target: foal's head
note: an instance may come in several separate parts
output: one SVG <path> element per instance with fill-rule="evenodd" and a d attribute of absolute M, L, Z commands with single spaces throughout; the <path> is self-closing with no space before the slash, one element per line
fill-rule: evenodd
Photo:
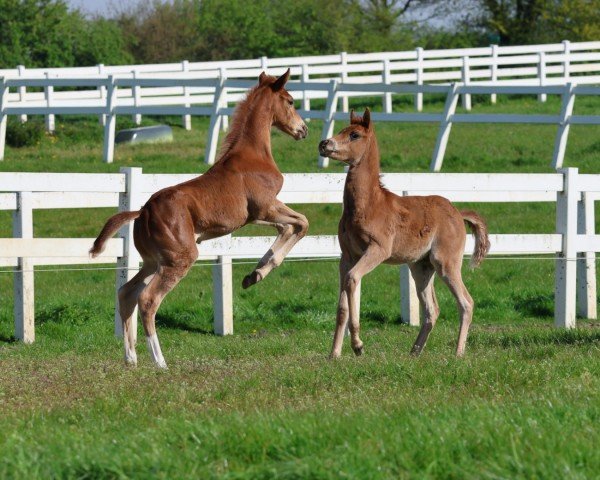
<path fill-rule="evenodd" d="M 290 75 L 290 68 L 279 78 L 268 75 L 262 72 L 259 77 L 259 84 L 258 89 L 263 91 L 263 95 L 271 102 L 272 124 L 277 128 L 297 140 L 305 138 L 308 132 L 307 126 L 295 109 L 293 97 L 285 90 L 284 86 L 288 80 Z"/>
<path fill-rule="evenodd" d="M 374 133 L 370 117 L 370 111 L 367 107 L 362 117 L 356 115 L 351 110 L 350 119 L 350 125 L 342 130 L 338 135 L 322 141 L 319 145 L 319 151 L 320 155 L 344 162 L 350 165 L 358 165 L 364 156 L 366 150 Z"/>

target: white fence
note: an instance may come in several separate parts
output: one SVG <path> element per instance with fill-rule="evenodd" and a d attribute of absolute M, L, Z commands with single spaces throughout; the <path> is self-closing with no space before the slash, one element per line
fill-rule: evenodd
<path fill-rule="evenodd" d="M 384 112 L 378 120 L 440 122 L 440 139 L 447 138 L 452 121 L 486 121 L 539 123 L 536 119 L 519 116 L 480 119 L 453 116 L 458 94 L 462 95 L 464 108 L 470 110 L 472 93 L 489 93 L 493 103 L 498 93 L 514 93 L 508 87 L 533 87 L 529 91 L 545 101 L 546 95 L 556 93 L 567 99 L 564 117 L 547 118 L 541 122 L 566 125 L 562 137 L 566 143 L 570 113 L 575 95 L 596 95 L 577 85 L 600 83 L 600 42 L 563 42 L 558 44 L 506 47 L 493 46 L 482 48 L 447 50 L 422 50 L 360 54 L 341 53 L 334 55 L 192 63 L 185 61 L 173 64 L 34 69 L 18 68 L 0 71 L 0 160 L 3 159 L 7 115 L 17 115 L 24 122 L 28 115 L 46 115 L 46 129 L 53 131 L 55 114 L 98 114 L 105 125 L 104 160 L 111 163 L 114 152 L 114 131 L 116 115 L 131 115 L 138 124 L 143 114 L 182 115 L 185 128 L 191 128 L 190 115 L 213 116 L 205 158 L 206 163 L 214 162 L 219 128 L 227 129 L 228 105 L 239 100 L 263 69 L 278 73 L 286 67 L 291 67 L 293 77 L 299 80 L 289 86 L 302 104 L 302 115 L 307 118 L 318 118 L 327 121 L 322 133 L 332 130 L 333 121 L 340 118 L 336 104 L 341 100 L 343 112 L 348 112 L 348 97 L 382 95 Z M 443 93 L 448 99 L 444 113 L 417 115 L 392 113 L 392 95 L 414 94 L 416 110 L 421 112 L 423 93 Z M 432 171 L 440 169 L 444 150 L 438 144 L 432 158 Z M 327 99 L 326 111 L 310 112 L 312 99 Z M 553 166 L 561 167 L 565 149 L 555 151 Z M 433 83 L 457 84 L 458 92 L 447 87 L 426 86 Z M 563 86 L 572 83 L 569 94 L 547 86 Z M 320 158 L 319 165 L 325 167 L 328 160 Z M 470 89 L 474 84 L 488 90 Z"/>
<path fill-rule="evenodd" d="M 600 252 L 600 236 L 594 232 L 594 202 L 600 200 L 600 175 L 579 174 L 577 169 L 569 168 L 553 174 L 386 174 L 383 179 L 385 185 L 399 195 L 438 193 L 456 202 L 556 202 L 556 229 L 554 234 L 491 234 L 491 255 L 514 256 L 542 254 L 556 256 L 555 293 L 555 325 L 572 329 L 576 324 L 576 306 L 580 315 L 587 318 L 597 318 L 595 252 Z M 119 174 L 7 173 L 0 175 L 0 209 L 14 211 L 13 238 L 0 238 L 0 267 L 15 267 L 15 323 L 16 337 L 26 342 L 34 342 L 34 267 L 40 265 L 75 265 L 116 263 L 117 275 L 116 289 L 134 275 L 139 266 L 139 258 L 133 246 L 132 224 L 125 226 L 118 237 L 108 241 L 106 251 L 97 259 L 89 259 L 88 252 L 94 238 L 34 238 L 32 215 L 34 209 L 112 207 L 118 206 L 122 210 L 137 209 L 158 189 L 190 179 L 196 175 L 167 175 L 145 174 L 138 168 L 126 168 Z M 227 237 L 201 243 L 199 260 L 215 260 L 213 272 L 215 315 L 215 331 L 220 334 L 233 333 L 232 302 L 232 259 L 245 258 L 260 259 L 275 237 Z M 287 174 L 279 199 L 287 203 L 341 203 L 345 174 Z M 293 249 L 289 256 L 319 258 L 339 256 L 340 251 L 336 236 L 307 236 Z M 407 266 L 402 266 L 400 278 L 402 319 L 413 325 L 419 324 L 418 304 Z M 474 247 L 470 236 L 464 253 L 470 254 Z M 120 333 L 120 319 L 115 309 L 116 332 Z M 99 219 L 99 229 L 104 219 Z"/>
<path fill-rule="evenodd" d="M 191 79 L 179 78 L 163 79 L 117 78 L 111 76 L 107 78 L 63 79 L 38 78 L 0 79 L 0 160 L 4 156 L 7 115 L 46 114 L 48 127 L 54 129 L 53 114 L 86 114 L 99 115 L 105 117 L 104 138 L 104 160 L 111 163 L 114 156 L 114 144 L 117 115 L 159 114 L 164 115 L 210 115 L 210 123 L 204 160 L 211 165 L 215 161 L 220 130 L 233 110 L 227 103 L 234 98 L 227 91 L 237 91 L 237 95 L 254 85 L 256 81 L 224 79 Z M 552 163 L 553 168 L 562 168 L 571 124 L 600 125 L 600 115 L 572 115 L 576 96 L 600 96 L 600 86 L 566 84 L 562 86 L 472 85 L 411 85 L 339 83 L 336 79 L 329 82 L 288 82 L 287 89 L 297 98 L 313 98 L 319 94 L 328 99 L 323 110 L 309 110 L 305 108 L 299 111 L 303 117 L 323 120 L 322 139 L 333 135 L 335 120 L 347 121 L 347 113 L 337 111 L 338 99 L 346 95 L 363 96 L 383 95 L 386 100 L 388 96 L 403 94 L 442 94 L 447 97 L 442 113 L 402 113 L 387 111 L 372 114 L 375 121 L 408 122 L 439 122 L 439 131 L 430 166 L 431 171 L 441 170 L 452 123 L 509 123 L 554 124 L 558 126 Z M 494 95 L 498 94 L 521 95 L 560 95 L 562 99 L 561 111 L 554 115 L 524 114 L 483 114 L 455 113 L 459 96 L 466 97 L 474 94 Z M 58 87 L 76 87 L 89 89 L 79 92 L 90 93 L 104 87 L 107 92 L 106 99 L 100 97 L 74 100 L 56 99 L 53 92 Z M 145 89 L 162 88 L 166 86 L 178 86 L 184 89 L 201 88 L 203 93 L 168 97 L 145 97 L 140 92 Z M 9 102 L 11 88 L 19 89 L 24 86 L 44 87 L 47 98 L 36 102 L 16 99 Z M 328 167 L 328 159 L 319 156 L 319 166 Z M 119 91 L 131 92 L 119 97 Z"/>

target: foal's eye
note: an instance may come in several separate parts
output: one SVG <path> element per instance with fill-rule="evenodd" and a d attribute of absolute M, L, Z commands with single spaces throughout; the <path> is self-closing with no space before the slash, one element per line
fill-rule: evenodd
<path fill-rule="evenodd" d="M 295 105 L 294 104 L 294 100 L 293 99 L 289 99 L 291 100 L 288 100 L 288 104 L 291 106 Z"/>
<path fill-rule="evenodd" d="M 357 132 L 353 131 L 354 132 L 351 132 L 349 136 L 351 140 L 355 140 L 359 138 L 360 136 Z"/>

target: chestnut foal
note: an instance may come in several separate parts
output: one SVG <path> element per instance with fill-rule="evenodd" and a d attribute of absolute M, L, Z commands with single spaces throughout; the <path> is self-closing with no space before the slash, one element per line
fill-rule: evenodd
<path fill-rule="evenodd" d="M 291 249 L 307 232 L 308 222 L 305 216 L 294 211 L 275 198 L 283 185 L 283 177 L 272 156 L 270 130 L 273 125 L 297 140 L 307 137 L 307 126 L 294 108 L 293 97 L 283 88 L 290 75 L 289 71 L 277 78 L 261 73 L 258 83 L 238 106 L 232 120 L 231 128 L 224 141 L 219 160 L 204 174 L 190 181 L 157 191 L 139 211 L 121 212 L 109 218 L 89 253 L 94 257 L 102 253 L 106 241 L 115 234 L 122 225 L 134 219 L 134 242 L 143 260 L 142 269 L 118 291 L 119 309 L 122 320 L 126 363 L 136 366 L 135 335 L 131 327 L 131 320 L 136 304 L 139 308 L 148 345 L 153 360 L 158 367 L 166 368 L 155 330 L 155 315 L 163 299 L 187 273 L 198 257 L 197 243 L 229 234 L 247 224 L 267 225 L 276 228 L 278 235 L 272 246 L 251 273 L 244 278 L 242 287 L 247 288 L 263 279 L 280 264 Z"/>
<path fill-rule="evenodd" d="M 407 263 L 414 278 L 418 296 L 424 316 L 424 322 L 410 353 L 417 355 L 422 351 L 439 314 L 433 281 L 435 271 L 443 279 L 456 299 L 460 316 L 460 328 L 456 356 L 463 356 L 474 304 L 462 280 L 461 267 L 466 237 L 464 222 L 469 224 L 475 235 L 475 250 L 470 262 L 472 266 L 478 266 L 490 249 L 486 225 L 479 215 L 471 211 L 459 211 L 445 198 L 438 196 L 398 196 L 385 189 L 380 182 L 380 159 L 378 146 L 368 108 L 362 118 L 350 113 L 351 124 L 336 136 L 320 142 L 319 154 L 347 163 L 349 167 L 344 190 L 343 210 L 338 233 L 342 254 L 340 262 L 340 292 L 336 327 L 331 358 L 340 357 L 344 333 L 349 317 L 352 348 L 357 356 L 363 352 L 363 343 L 359 337 L 359 325 L 357 291 L 362 277 L 382 263 L 395 264 Z"/>

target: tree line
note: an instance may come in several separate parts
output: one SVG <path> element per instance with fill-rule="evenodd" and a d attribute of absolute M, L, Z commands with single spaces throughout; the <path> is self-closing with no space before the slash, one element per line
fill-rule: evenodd
<path fill-rule="evenodd" d="M 357 52 L 409 50 L 419 46 L 426 48 L 454 48 L 484 46 L 494 43 L 504 45 L 560 42 L 564 39 L 575 41 L 600 40 L 600 7 L 597 0 L 413 0 L 183 0 L 140 2 L 134 7 L 114 11 L 107 17 L 91 17 L 69 7 L 65 0 L 0 0 L 0 68 L 13 68 L 20 64 L 30 67 L 51 67 L 176 62 L 186 59 L 191 61 L 326 54 L 343 51 Z"/>

